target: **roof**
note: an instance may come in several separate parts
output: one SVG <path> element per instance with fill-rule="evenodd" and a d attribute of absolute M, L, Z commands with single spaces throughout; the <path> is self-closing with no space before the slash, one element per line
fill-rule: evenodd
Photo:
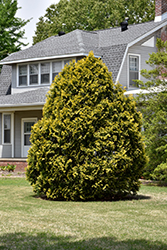
<path fill-rule="evenodd" d="M 36 60 L 44 59 L 53 57 L 54 58 L 62 56 L 66 57 L 71 56 L 72 53 L 74 56 L 78 54 L 88 54 L 92 49 L 97 56 L 101 56 L 101 54 L 100 50 L 98 46 L 98 37 L 97 33 L 93 32 L 88 32 L 79 30 L 75 30 L 62 36 L 53 36 L 46 39 L 24 50 L 10 54 L 10 55 L 1 61 L 1 64 L 18 62 L 19 61 L 29 60 L 30 61 L 35 59 Z"/>
<path fill-rule="evenodd" d="M 41 88 L 38 88 L 34 90 L 22 92 L 23 93 L 18 93 L 10 95 L 2 96 L 0 98 L 0 108 L 3 107 L 9 107 L 26 106 L 39 106 L 44 105 L 44 104 L 46 100 L 46 95 L 49 90 L 49 87 L 45 87 Z"/>
<path fill-rule="evenodd" d="M 131 46 L 147 36 L 152 34 L 167 24 L 167 19 L 159 22 L 154 22 L 154 21 L 138 24 L 129 25 L 127 30 L 121 33 L 121 27 L 105 29 L 106 30 L 91 31 L 75 30 L 62 36 L 53 36 L 30 47 L 24 50 L 17 52 L 11 54 L 0 62 L 0 65 L 4 65 L 1 72 L 0 79 L 0 107 L 7 104 L 12 105 L 22 105 L 26 103 L 29 104 L 34 103 L 39 104 L 45 102 L 45 95 L 49 88 L 40 88 L 33 91 L 28 91 L 20 94 L 6 95 L 10 92 L 11 78 L 12 70 L 10 65 L 23 62 L 28 62 L 40 60 L 44 60 L 54 58 L 63 58 L 88 55 L 91 50 L 94 52 L 95 56 L 101 57 L 104 62 L 112 73 L 114 82 L 116 81 L 122 66 L 121 66 L 127 52 L 128 47 Z"/>
<path fill-rule="evenodd" d="M 0 64 L 8 64 L 20 61 L 47 58 L 53 57 L 68 56 L 79 54 L 88 54 L 93 49 L 94 54 L 100 56 L 102 55 L 102 48 L 107 48 L 107 47 L 124 45 L 124 46 L 146 35 L 146 33 L 151 32 L 155 29 L 155 31 L 162 27 L 166 23 L 167 25 L 167 20 L 164 20 L 160 22 L 154 22 L 154 21 L 138 24 L 129 25 L 127 30 L 121 33 L 121 27 L 106 29 L 105 30 L 91 31 L 75 30 L 62 36 L 53 36 L 46 39 L 24 50 L 10 54 L 10 55 L 2 60 Z"/>
<path fill-rule="evenodd" d="M 102 57 L 103 61 L 107 65 L 109 69 L 113 74 L 113 81 L 116 81 L 127 47 L 133 44 L 156 31 L 162 27 L 167 24 L 167 20 L 164 20 L 160 22 L 154 22 L 154 21 L 138 24 L 129 25 L 127 30 L 121 33 L 121 27 L 105 29 L 106 30 L 91 31 L 75 30 L 62 36 L 53 36 L 46 39 L 24 50 L 17 52 L 11 54 L 0 62 L 0 64 L 6 64 L 8 65 L 21 62 L 29 62 L 33 61 L 60 58 L 65 57 L 63 58 L 88 55 L 91 50 L 93 51 L 95 56 Z"/>

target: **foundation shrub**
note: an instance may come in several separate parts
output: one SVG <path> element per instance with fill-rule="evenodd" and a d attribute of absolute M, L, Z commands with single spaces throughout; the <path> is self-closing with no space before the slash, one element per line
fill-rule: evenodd
<path fill-rule="evenodd" d="M 154 179 L 152 180 L 162 181 L 167 183 L 167 163 L 161 163 L 160 165 L 156 167 L 151 175 L 151 177 Z"/>
<path fill-rule="evenodd" d="M 117 197 L 121 197 L 127 194 L 131 193 L 135 194 L 139 189 L 140 184 L 139 179 L 146 162 L 146 158 L 143 140 L 141 134 L 141 113 L 137 111 L 135 103 L 132 97 L 125 96 L 124 91 L 120 84 L 113 85 L 112 76 L 105 65 L 101 60 L 94 57 L 92 52 L 89 56 L 77 62 L 72 62 L 64 68 L 60 74 L 54 80 L 49 91 L 43 113 L 43 118 L 34 125 L 32 130 L 31 139 L 32 145 L 28 154 L 28 166 L 26 172 L 27 179 L 33 187 L 34 192 L 40 195 L 45 195 L 48 199 L 63 200 L 108 200 Z"/>

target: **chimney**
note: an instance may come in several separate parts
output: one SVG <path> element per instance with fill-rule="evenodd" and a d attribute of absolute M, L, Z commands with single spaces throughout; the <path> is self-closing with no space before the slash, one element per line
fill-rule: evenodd
<path fill-rule="evenodd" d="M 121 22 L 120 26 L 121 24 L 121 30 L 122 32 L 127 30 L 128 28 L 128 22 L 129 18 L 127 18 L 122 22 Z"/>
<path fill-rule="evenodd" d="M 58 33 L 58 37 L 59 36 L 65 35 L 65 32 L 63 31 L 59 31 Z"/>
<path fill-rule="evenodd" d="M 167 0 L 155 0 L 155 20 L 153 21 L 158 22 L 164 20 L 166 17 L 167 19 Z"/>

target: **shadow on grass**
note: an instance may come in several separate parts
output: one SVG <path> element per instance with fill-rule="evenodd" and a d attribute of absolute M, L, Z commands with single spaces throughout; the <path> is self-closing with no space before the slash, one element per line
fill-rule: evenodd
<path fill-rule="evenodd" d="M 35 235 L 29 235 L 26 233 L 15 233 L 11 234 L 5 234 L 2 236 L 0 236 L 0 250 L 14 250 L 12 249 L 21 250 L 68 250 L 101 250 L 106 249 L 113 250 L 111 249 L 124 250 L 136 250 L 140 249 L 145 250 L 167 250 L 167 244 L 157 241 L 153 242 L 145 239 L 129 240 L 119 241 L 115 238 L 109 237 L 96 238 L 85 240 L 80 241 L 70 236 L 65 237 L 61 236 L 52 236 L 45 233 L 40 233 Z"/>
<path fill-rule="evenodd" d="M 107 198 L 94 200 L 88 199 L 90 200 L 82 200 L 72 201 L 75 202 L 106 202 L 104 201 L 109 202 L 114 202 L 119 201 L 123 200 L 121 201 L 134 200 L 146 200 L 151 199 L 151 196 L 141 195 L 128 195 L 124 197 L 119 198 L 121 197 L 119 197 Z M 39 196 L 35 194 L 34 193 L 31 197 L 45 200 L 54 201 L 67 201 L 62 199 L 58 200 L 60 199 L 57 200 L 47 199 L 46 195 L 43 195 Z"/>

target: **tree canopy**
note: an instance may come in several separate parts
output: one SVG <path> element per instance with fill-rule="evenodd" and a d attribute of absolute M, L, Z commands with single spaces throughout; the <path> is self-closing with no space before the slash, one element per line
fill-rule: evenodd
<path fill-rule="evenodd" d="M 166 163 L 167 155 L 167 81 L 166 83 L 167 75 L 167 41 L 165 42 L 158 38 L 157 43 L 157 52 L 152 53 L 147 63 L 152 68 L 149 70 L 142 70 L 141 73 L 147 80 L 146 82 L 141 81 L 137 81 L 143 91 L 143 92 L 138 95 L 137 100 L 139 108 L 143 115 L 143 122 L 144 132 L 146 147 L 146 152 L 149 158 L 149 162 L 146 168 L 144 173 L 145 177 L 149 178 L 153 172 L 155 168 L 161 164 Z"/>
<path fill-rule="evenodd" d="M 53 4 L 46 10 L 46 14 L 42 17 L 40 17 L 39 21 L 36 26 L 36 30 L 35 35 L 33 38 L 33 42 L 34 44 L 56 34 L 62 30 L 67 33 L 73 30 L 78 29 L 91 31 L 95 30 L 102 29 L 119 26 L 122 21 L 124 21 L 125 17 L 129 17 L 129 24 L 138 23 L 149 21 L 154 19 L 155 7 L 154 0 L 103 0 L 60 0 L 58 4 Z"/>
<path fill-rule="evenodd" d="M 72 62 L 64 68 L 60 74 L 56 77 L 47 96 L 43 111 L 43 118 L 34 125 L 31 136 L 31 141 L 32 145 L 28 153 L 28 165 L 26 174 L 28 179 L 32 185 L 35 192 L 39 195 L 45 195 L 48 199 L 65 200 L 84 200 L 111 199 L 133 193 L 134 194 L 138 191 L 140 184 L 139 180 L 146 162 L 145 150 L 141 133 L 141 113 L 137 111 L 135 103 L 132 97 L 128 97 L 124 95 L 124 91 L 120 84 L 114 85 L 112 80 L 112 76 L 107 67 L 100 59 L 95 58 L 92 51 L 89 56 L 77 62 Z"/>
<path fill-rule="evenodd" d="M 17 2 L 17 0 L 0 0 L 0 60 L 1 60 L 9 54 L 20 50 L 21 46 L 28 45 L 24 43 L 19 40 L 24 37 L 23 36 L 25 32 L 22 28 L 24 27 L 29 20 L 26 21 L 19 18 L 15 16 L 18 9 Z"/>

